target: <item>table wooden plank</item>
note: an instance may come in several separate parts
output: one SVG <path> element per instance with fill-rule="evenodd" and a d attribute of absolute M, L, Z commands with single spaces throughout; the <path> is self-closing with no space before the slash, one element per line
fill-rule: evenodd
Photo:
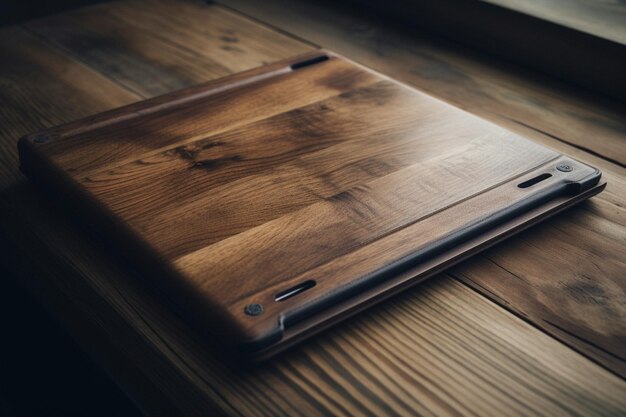
<path fill-rule="evenodd" d="M 613 210 L 607 203 L 600 200 L 583 206 L 578 210 L 568 212 L 548 223 L 532 229 L 513 240 L 503 243 L 482 256 L 471 260 L 460 268 L 455 269 L 452 274 L 485 293 L 491 293 L 513 308 L 519 314 L 543 329 L 570 343 L 574 347 L 605 364 L 621 375 L 626 375 L 626 357 L 623 350 L 626 345 L 626 333 L 614 329 L 626 320 L 623 307 L 624 301 L 624 286 L 622 278 L 626 267 L 624 256 L 626 252 L 623 237 L 626 233 L 626 212 Z"/>
<path fill-rule="evenodd" d="M 626 231 L 622 226 L 626 212 L 626 172 L 623 167 L 626 156 L 626 110 L 623 105 L 581 92 L 534 74 L 523 72 L 488 58 L 469 54 L 452 45 L 429 39 L 417 33 L 391 29 L 366 17 L 328 5 L 323 6 L 307 1 L 287 7 L 282 0 L 256 2 L 244 0 L 221 1 L 279 28 L 333 50 L 463 108 L 520 133 L 545 145 L 601 168 L 608 183 L 607 190 L 592 201 L 570 211 L 565 219 L 554 220 L 475 258 L 471 264 L 457 268 L 455 274 L 474 288 L 532 323 L 554 335 L 620 375 L 626 376 L 626 276 L 623 272 L 626 249 Z M 505 268 L 495 268 L 492 262 L 497 262 Z"/>
<path fill-rule="evenodd" d="M 130 391 L 156 415 L 167 415 L 168 405 L 185 415 L 204 415 L 210 406 L 232 415 L 323 415 L 328 413 L 366 415 L 421 413 L 447 415 L 475 413 L 480 415 L 575 414 L 601 415 L 622 413 L 626 408 L 623 394 L 626 383 L 558 342 L 491 303 L 472 290 L 444 277 L 428 286 L 410 292 L 323 335 L 256 370 L 232 369 L 222 362 L 208 341 L 194 336 L 180 319 L 164 312 L 161 305 L 68 217 L 57 211 L 17 173 L 15 153 L 3 152 L 0 156 L 8 171 L 2 182 L 2 234 L 16 243 L 3 253 L 3 261 L 22 271 L 25 283 L 44 296 L 54 310 L 76 329 L 76 336 Z M 63 122 L 106 104 L 111 94 L 131 101 L 136 97 L 114 86 L 90 93 L 91 108 L 82 101 L 65 101 L 63 91 L 50 90 L 68 73 L 80 72 L 86 84 L 102 82 L 103 77 L 50 47 L 45 53 L 61 64 L 64 71 L 19 56 L 36 55 L 43 44 L 37 39 L 18 49 L 2 45 L 12 58 L 24 61 L 23 76 L 2 77 L 0 96 L 3 103 L 11 96 L 11 106 L 1 106 L 6 128 L 0 133 L 3 149 L 11 149 L 17 137 L 12 134 L 38 126 Z M 619 188 L 606 199 L 613 205 L 622 194 Z M 51 115 L 44 119 L 31 119 L 33 114 Z M 160 413 L 155 403 L 165 403 Z"/>
<path fill-rule="evenodd" d="M 144 97 L 154 96 L 233 73 L 242 71 L 310 50 L 310 46 L 247 20 L 223 8 L 215 7 L 206 7 L 201 3 L 151 0 L 145 1 L 136 1 L 107 3 L 37 20 L 26 25 L 29 30 L 60 46 L 78 59 L 138 94 Z"/>
<path fill-rule="evenodd" d="M 121 88 L 113 82 L 86 66 L 77 64 L 61 54 L 53 52 L 34 35 L 22 29 L 13 27 L 0 30 L 0 73 L 3 80 L 0 119 L 1 133 L 4 140 L 0 141 L 0 151 L 5 159 L 10 156 L 12 161 L 17 161 L 17 149 L 15 145 L 15 139 L 40 128 L 82 117 L 136 101 L 139 97 Z M 0 180 L 2 184 L 22 178 L 17 172 L 15 162 L 0 165 Z"/>

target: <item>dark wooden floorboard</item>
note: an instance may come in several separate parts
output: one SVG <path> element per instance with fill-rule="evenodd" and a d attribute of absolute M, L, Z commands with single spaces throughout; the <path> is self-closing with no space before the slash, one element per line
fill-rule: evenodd
<path fill-rule="evenodd" d="M 143 97 L 150 97 L 193 85 L 301 53 L 311 49 L 308 45 L 278 34 L 266 27 L 248 22 L 236 14 L 223 8 L 211 7 L 191 2 L 136 1 L 114 2 L 89 7 L 31 22 L 25 25 L 28 30 L 55 44 L 97 71 Z"/>

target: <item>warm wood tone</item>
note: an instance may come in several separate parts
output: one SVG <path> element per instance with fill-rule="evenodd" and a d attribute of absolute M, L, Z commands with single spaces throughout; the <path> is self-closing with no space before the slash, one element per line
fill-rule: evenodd
<path fill-rule="evenodd" d="M 58 166 L 72 175 L 89 177 L 92 172 L 110 170 L 124 164 L 136 164 L 143 157 L 163 156 L 164 151 L 184 159 L 186 155 L 191 162 L 197 162 L 193 158 L 194 148 L 199 146 L 208 149 L 216 146 L 212 141 L 202 142 L 209 137 L 245 124 L 298 108 L 373 83 L 375 78 L 340 61 L 334 60 L 322 65 L 304 69 L 310 77 L 297 77 L 295 72 L 290 71 L 287 64 L 277 64 L 266 68 L 259 74 L 254 70 L 240 81 L 239 74 L 230 82 L 222 80 L 203 88 L 194 88 L 183 93 L 178 92 L 167 98 L 161 97 L 152 102 L 139 104 L 123 111 L 115 111 L 92 120 L 77 122 L 65 127 L 52 129 L 49 133 L 53 139 L 46 146 L 46 152 Z M 270 100 L 285 92 L 289 92 L 288 99 Z M 211 154 L 208 154 L 205 169 L 210 169 Z M 214 164 L 227 163 L 214 157 Z M 97 128 L 92 129 L 88 123 L 94 123 Z"/>
<path fill-rule="evenodd" d="M 559 184 L 582 182 L 577 194 L 594 186 L 600 177 L 595 169 L 560 157 L 556 153 L 327 52 L 315 51 L 237 76 L 156 99 L 25 137 L 20 143 L 21 167 L 28 176 L 61 194 L 93 202 L 96 217 L 85 216 L 98 234 L 117 228 L 120 232 L 105 237 L 106 243 L 115 246 L 128 240 L 137 244 L 121 248 L 153 284 L 161 274 L 166 293 L 182 285 L 186 292 L 169 295 L 175 306 L 197 301 L 196 321 L 221 325 L 223 334 L 234 334 L 232 342 L 261 344 L 263 348 L 282 343 L 284 332 L 301 333 L 292 329 L 313 318 L 298 318 L 311 309 L 329 319 L 343 312 L 335 307 L 337 297 L 368 299 L 383 291 L 376 290 L 367 298 L 355 287 L 384 269 L 420 250 L 425 250 L 495 215 L 551 190 L 550 200 L 560 197 Z M 281 302 L 274 297 L 306 282 L 314 287 Z M 540 175 L 551 177 L 523 190 L 517 185 Z M 244 313 L 247 305 L 262 305 L 265 311 L 257 317 Z M 464 246 L 466 251 L 474 247 L 463 237 L 450 248 Z M 555 167 L 563 162 L 574 168 L 572 172 L 559 172 Z M 419 272 L 424 277 L 439 263 Z M 156 258 L 159 265 L 141 265 Z M 451 263 L 460 253 L 441 261 Z M 358 264 L 349 274 L 341 270 Z"/>
<path fill-rule="evenodd" d="M 523 68 L 530 69 L 615 99 L 623 103 L 626 96 L 626 84 L 622 74 L 626 71 L 626 45 L 535 17 L 495 5 L 490 1 L 442 0 L 434 2 L 426 0 L 395 0 L 383 3 L 373 0 L 351 0 L 355 6 L 349 12 L 354 16 L 354 9 L 369 8 L 372 13 L 393 19 L 390 24 L 418 28 L 477 51 L 482 51 Z M 567 3 L 566 7 L 550 4 L 554 0 L 534 0 L 561 16 L 571 13 L 589 15 L 575 6 L 576 0 Z M 227 4 L 244 3 L 248 0 L 225 0 Z M 310 16 L 298 13 L 301 18 Z M 533 0 L 522 2 L 529 5 Z M 614 12 L 615 19 L 621 19 Z M 513 2 L 517 0 L 504 0 Z"/>
<path fill-rule="evenodd" d="M 626 105 L 557 84 L 553 80 L 486 57 L 479 57 L 475 52 L 426 37 L 422 34 L 400 30 L 381 23 L 372 22 L 371 17 L 361 16 L 354 10 L 323 6 L 312 0 L 300 1 L 288 8 L 285 0 L 271 0 L 260 2 L 249 0 L 222 0 L 221 2 L 287 31 L 345 56 L 460 107 L 512 129 L 528 127 L 553 138 L 590 151 L 622 165 L 626 164 L 626 148 L 623 144 L 626 127 Z"/>
<path fill-rule="evenodd" d="M 624 285 L 622 279 L 626 266 L 622 237 L 626 232 L 623 212 L 617 212 L 607 203 L 598 198 L 591 204 L 586 204 L 577 212 L 564 214 L 557 219 L 522 235 L 513 242 L 507 242 L 450 273 L 474 287 L 479 288 L 497 298 L 501 297 L 500 302 L 514 306 L 515 310 L 541 328 L 566 340 L 579 339 L 573 345 L 586 352 L 585 344 L 594 343 L 592 355 L 607 364 L 622 375 L 626 374 L 625 350 L 626 336 L 620 326 L 616 328 L 614 323 L 623 323 Z M 574 271 L 565 281 L 559 281 L 568 270 Z M 572 264 L 572 255 L 580 260 Z M 544 250 L 547 245 L 551 251 Z M 513 258 L 510 253 L 518 255 Z"/>
<path fill-rule="evenodd" d="M 489 252 L 473 259 L 472 268 L 485 265 L 465 281 L 483 294 L 620 374 L 626 377 L 626 352 L 623 341 L 626 335 L 626 275 L 622 274 L 624 257 L 609 261 L 605 269 L 595 267 L 601 260 L 579 266 L 584 254 L 626 254 L 623 225 L 626 214 L 626 183 L 623 165 L 626 161 L 626 108 L 621 104 L 555 83 L 551 80 L 490 59 L 415 33 L 397 30 L 337 8 L 330 10 L 307 0 L 288 8 L 279 0 L 252 2 L 245 0 L 228 0 L 228 4 L 291 33 L 344 54 L 382 72 L 531 138 L 536 141 L 601 169 L 609 184 L 606 190 L 593 201 L 569 213 L 570 221 L 559 227 L 567 231 L 572 223 L 586 225 L 578 233 L 565 237 L 550 224 L 538 226 L 535 230 L 547 230 L 542 233 L 527 232 L 524 244 L 515 245 L 525 256 L 506 249 L 507 267 L 495 276 Z M 542 274 L 530 275 L 524 265 L 530 262 L 537 263 L 536 271 L 551 271 L 548 277 Z M 527 285 L 522 291 L 519 278 L 542 285 Z M 585 288 L 583 297 L 567 288 Z M 550 266 L 554 259 L 561 259 L 558 269 Z M 564 255 L 577 252 L 576 260 Z M 544 252 L 539 259 L 534 255 Z"/>
<path fill-rule="evenodd" d="M 11 162 L 0 164 L 1 183 L 6 186 L 20 178 L 17 169 L 17 150 L 14 139 L 36 129 L 76 119 L 136 101 L 140 98 L 121 88 L 103 76 L 89 68 L 71 61 L 66 56 L 50 50 L 49 46 L 32 34 L 20 28 L 0 29 L 0 69 L 3 79 L 5 92 L 2 97 L 0 117 L 1 134 L 4 140 L 0 142 L 0 149 L 5 158 L 11 158 Z M 11 88 L 20 90 L 20 94 L 11 94 Z M 33 83 L 33 77 L 37 77 L 37 83 Z M 65 104 L 61 106 L 61 99 Z"/>
<path fill-rule="evenodd" d="M 600 271 L 589 264 L 584 267 L 593 284 L 613 288 L 589 305 L 584 315 L 577 315 L 578 327 L 572 327 L 568 313 L 559 309 L 566 303 L 574 312 L 577 300 L 558 288 L 576 278 L 576 270 L 591 253 L 619 255 L 624 247 L 623 210 L 626 187 L 624 168 L 531 129 L 541 130 L 602 155 L 601 149 L 613 149 L 604 155 L 614 160 L 622 148 L 623 113 L 618 106 L 555 87 L 550 81 L 438 44 L 425 44 L 419 34 L 395 39 L 391 28 L 377 28 L 356 17 L 344 21 L 339 14 L 291 16 L 292 8 L 275 8 L 270 16 L 259 12 L 258 16 L 293 32 L 306 29 L 312 41 L 326 45 L 480 115 L 517 130 L 539 142 L 600 168 L 610 185 L 594 199 L 522 234 L 497 248 L 501 256 L 516 262 L 552 262 L 550 247 L 558 243 L 555 233 L 564 233 L 558 258 L 560 267 L 531 292 L 521 287 L 518 279 L 504 272 L 492 295 L 475 281 L 474 287 L 534 324 L 526 323 L 446 276 L 394 299 L 322 335 L 251 373 L 228 369 L 206 343 L 201 342 L 130 277 L 67 216 L 57 211 L 18 172 L 15 140 L 29 131 L 62 123 L 136 100 L 136 96 L 102 76 L 103 67 L 88 67 L 86 53 L 69 55 L 44 39 L 15 28 L 0 31 L 0 97 L 1 243 L 10 242 L 0 255 L 3 263 L 20 273 L 20 279 L 62 321 L 85 348 L 150 415 L 217 415 L 341 415 L 408 414 L 411 409 L 423 414 L 536 415 L 622 415 L 625 383 L 534 327 L 545 330 L 617 373 L 619 361 L 602 359 L 598 348 L 624 334 L 623 306 L 623 275 L 611 268 Z M 141 8 L 124 20 L 129 30 L 139 25 L 154 37 L 164 29 L 146 17 L 165 2 Z M 258 42 L 278 51 L 290 38 L 276 34 L 274 40 Z M 527 244 L 545 252 L 541 258 L 513 251 Z M 250 30 L 260 24 L 241 18 L 232 30 Z M 221 8 L 199 4 L 192 6 L 197 14 L 211 13 Z M 611 328 L 602 328 L 604 339 L 594 339 L 593 328 L 611 320 Z M 541 325 L 542 317 L 565 328 L 569 335 Z M 102 44 L 92 44 L 92 49 L 113 60 L 114 54 Z M 183 62 L 170 70 L 173 77 L 197 63 Z M 535 309 L 536 302 L 551 303 L 551 309 Z M 199 26 L 185 32 L 191 38 L 199 34 Z M 171 8 L 170 19 L 178 19 L 176 8 Z M 588 243 L 583 228 L 593 232 Z M 215 47 L 205 55 L 223 53 Z M 505 114 L 527 126 L 504 119 Z M 254 52 L 237 55 L 243 61 Z M 471 274 L 476 279 L 499 278 Z M 518 299 L 508 288 L 520 290 Z M 562 299 L 549 301 L 558 292 Z M 268 0 L 255 5 L 274 5 Z M 118 63 L 121 70 L 131 63 Z M 175 26 L 186 31 L 184 22 Z M 615 127 L 611 135 L 606 126 Z"/>
<path fill-rule="evenodd" d="M 622 394 L 626 383 L 527 324 L 488 302 L 468 288 L 444 277 L 387 302 L 253 370 L 243 371 L 229 368 L 210 344 L 193 336 L 185 324 L 171 315 L 164 315 L 161 304 L 112 263 L 109 257 L 74 225 L 62 216 L 46 214 L 35 219 L 33 226 L 54 240 L 53 255 L 73 258 L 72 264 L 53 267 L 36 259 L 30 262 L 27 270 L 44 274 L 51 279 L 37 281 L 49 302 L 57 302 L 62 312 L 75 305 L 94 322 L 117 336 L 106 339 L 114 346 L 98 349 L 91 338 L 97 334 L 92 326 L 80 325 L 83 316 L 66 312 L 64 318 L 89 336 L 89 347 L 114 371 L 121 366 L 120 377 L 127 377 L 132 371 L 111 360 L 109 350 L 116 347 L 133 359 L 161 395 L 138 398 L 153 406 L 170 401 L 177 405 L 179 415 L 206 416 L 207 408 L 214 407 L 227 415 L 273 416 L 278 415 L 355 415 L 370 416 L 383 412 L 389 415 L 409 415 L 411 409 L 423 414 L 456 415 L 461 413 L 499 416 L 536 414 L 571 415 L 573 410 L 584 415 L 615 415 L 626 407 Z M 131 392 L 145 386 L 135 380 L 127 389 Z M 167 409 L 150 410 L 153 415 L 171 415 Z M 62 224 L 61 233 L 52 226 Z"/>
<path fill-rule="evenodd" d="M 609 185 L 606 191 L 572 215 L 577 223 L 593 218 L 591 229 L 602 231 L 592 246 L 581 234 L 567 243 L 582 253 L 598 250 L 597 244 L 609 253 L 626 253 L 626 241 L 607 237 L 607 230 L 622 231 L 626 202 L 626 186 L 623 164 L 626 160 L 625 108 L 621 105 L 593 95 L 555 85 L 549 80 L 511 67 L 484 57 L 470 56 L 458 48 L 412 33 L 401 32 L 337 9 L 330 11 L 311 2 L 299 2 L 297 7 L 283 8 L 280 1 L 253 2 L 230 0 L 241 10 L 300 36 L 354 58 L 367 65 L 504 126 L 557 150 L 600 168 Z M 575 286 L 580 278 L 575 262 L 565 261 L 550 279 L 537 277 L 542 280 L 542 292 L 530 287 L 526 292 L 537 306 L 550 306 L 531 310 L 518 304 L 516 292 L 510 291 L 520 283 L 516 277 L 523 271 L 511 270 L 501 276 L 502 280 L 496 288 L 479 281 L 472 281 L 474 288 L 574 346 L 622 375 L 626 375 L 626 354 L 620 342 L 626 334 L 626 301 L 626 281 L 623 273 L 607 274 L 596 268 L 586 271 L 586 275 L 597 287 L 593 292 L 613 295 L 610 301 L 583 306 L 572 297 L 566 297 L 572 310 L 584 308 L 584 315 L 561 311 L 564 305 L 546 294 L 556 292 L 563 295 L 568 284 Z M 619 317 L 604 336 L 597 332 L 597 323 Z M 535 236 L 531 240 L 533 246 L 543 247 L 543 241 Z M 561 322 L 562 331 L 544 322 Z M 504 247 L 508 257 L 517 256 L 515 252 Z M 282 13 L 268 13 L 276 8 L 282 9 Z M 531 262 L 541 262 L 533 257 Z"/>
<path fill-rule="evenodd" d="M 56 44 L 93 68 L 132 91 L 144 97 L 148 97 L 187 87 L 235 72 L 239 72 L 306 51 L 309 47 L 291 38 L 283 36 L 268 28 L 254 23 L 223 8 L 205 8 L 189 2 L 138 1 L 123 1 L 98 5 L 84 9 L 80 9 L 30 23 L 26 26 L 35 33 Z"/>

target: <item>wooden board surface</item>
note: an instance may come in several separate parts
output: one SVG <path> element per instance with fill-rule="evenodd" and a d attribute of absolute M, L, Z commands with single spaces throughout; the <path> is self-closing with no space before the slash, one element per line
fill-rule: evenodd
<path fill-rule="evenodd" d="M 623 412 L 624 381 L 615 377 L 623 363 L 623 274 L 614 269 L 601 270 L 579 260 L 610 253 L 616 266 L 623 262 L 624 237 L 624 168 L 609 161 L 617 159 L 623 138 L 620 107 L 515 70 L 438 44 L 430 44 L 414 34 L 402 39 L 355 17 L 341 23 L 340 14 L 316 15 L 310 11 L 299 19 L 275 8 L 273 14 L 257 15 L 296 33 L 309 27 L 311 40 L 364 62 L 482 116 L 515 129 L 541 143 L 601 168 L 609 183 L 607 190 L 590 203 L 559 216 L 551 227 L 538 226 L 476 260 L 477 264 L 460 266 L 477 292 L 444 275 L 430 285 L 409 293 L 352 322 L 320 336 L 264 368 L 245 374 L 225 367 L 205 344 L 189 336 L 179 319 L 162 315 L 157 302 L 135 287 L 109 254 L 89 239 L 71 220 L 55 210 L 18 174 L 15 141 L 23 134 L 137 100 L 139 96 L 111 81 L 111 72 L 126 67 L 114 54 L 98 46 L 98 37 L 106 40 L 108 33 L 90 36 L 94 48 L 118 64 L 103 68 L 56 42 L 16 27 L 2 30 L 1 88 L 2 116 L 2 235 L 12 244 L 3 251 L 2 261 L 20 273 L 21 280 L 66 326 L 145 411 L 155 415 L 206 415 L 206 410 L 232 415 L 408 414 L 411 409 L 423 414 L 542 415 L 617 415 Z M 137 12 L 129 31 L 141 24 L 150 39 L 183 30 L 180 25 L 151 25 L 145 14 Z M 490 269 L 495 275 L 484 276 L 479 268 L 498 250 L 512 273 Z M 289 42 L 289 38 L 265 28 L 274 39 L 264 38 L 268 45 Z M 212 13 L 218 6 L 194 5 L 197 17 Z M 554 336 L 603 365 L 604 370 L 552 337 Z M 543 269 L 519 273 L 523 264 L 545 265 L 550 276 Z M 576 291 L 560 291 L 578 282 L 594 284 Z M 484 294 L 524 319 L 518 318 L 480 295 Z M 231 29 L 236 32 L 243 26 L 240 16 Z M 528 244 L 537 252 L 515 252 Z M 68 98 L 61 93 L 69 87 L 75 92 Z M 243 19 L 248 29 L 260 24 Z M 547 268 L 558 258 L 559 270 Z M 353 29 L 348 36 L 339 23 Z M 311 46 L 295 42 L 304 52 Z M 594 235 L 593 244 L 580 238 Z M 554 244 L 561 256 L 551 256 Z M 154 4 L 144 12 L 156 13 Z M 411 72 L 412 67 L 431 70 Z M 615 149 L 603 156 L 601 149 Z"/>
<path fill-rule="evenodd" d="M 72 200 L 65 208 L 81 214 L 96 236 L 104 235 L 103 244 L 120 249 L 148 283 L 169 294 L 174 308 L 198 301 L 192 319 L 218 327 L 226 345 L 254 344 L 254 351 L 285 342 L 286 333 L 302 333 L 303 323 L 321 314 L 328 320 L 343 312 L 338 302 L 359 297 L 358 305 L 368 299 L 359 288 L 370 285 L 390 267 L 400 272 L 398 264 L 423 252 L 423 261 L 411 260 L 415 268 L 427 262 L 430 266 L 414 276 L 416 280 L 475 247 L 469 241 L 483 232 L 497 237 L 509 230 L 498 219 L 517 206 L 518 215 L 571 193 L 572 198 L 596 186 L 601 174 L 598 170 L 574 161 L 355 64 L 329 51 L 316 51 L 123 108 L 25 136 L 19 143 L 21 170 L 47 190 Z M 430 258 L 440 255 L 439 245 L 459 252 L 433 263 Z M 380 282 L 385 287 L 395 276 Z M 178 286 L 188 290 L 177 295 Z"/>

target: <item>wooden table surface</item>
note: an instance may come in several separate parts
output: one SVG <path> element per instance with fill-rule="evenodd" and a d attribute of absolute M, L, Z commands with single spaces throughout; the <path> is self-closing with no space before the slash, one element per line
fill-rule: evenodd
<path fill-rule="evenodd" d="M 1 261 L 148 415 L 461 415 L 624 415 L 626 411 L 626 119 L 626 106 L 476 53 L 345 10 L 305 2 L 286 7 L 286 1 L 224 0 L 221 5 L 169 0 L 138 0 L 100 4 L 0 30 L 0 237 L 4 242 Z M 167 311 L 73 220 L 38 192 L 19 172 L 15 142 L 23 134 L 318 48 L 328 48 L 556 150 L 602 169 L 609 186 L 601 195 L 507 241 L 440 276 L 326 332 L 255 369 L 237 369 L 221 361 L 210 341 L 195 336 L 181 319 Z"/>

